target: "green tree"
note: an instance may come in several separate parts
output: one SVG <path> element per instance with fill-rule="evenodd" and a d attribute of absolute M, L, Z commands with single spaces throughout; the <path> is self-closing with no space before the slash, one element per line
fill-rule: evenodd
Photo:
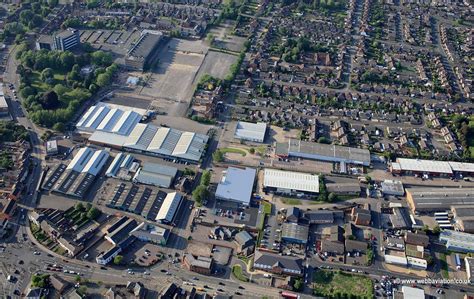
<path fill-rule="evenodd" d="M 80 211 L 85 211 L 85 209 L 84 205 L 80 202 L 76 204 L 74 208 L 75 210 Z"/>
<path fill-rule="evenodd" d="M 249 150 L 250 155 L 251 154 L 255 154 L 255 148 L 251 147 Z"/>
<path fill-rule="evenodd" d="M 99 74 L 96 81 L 96 84 L 101 87 L 105 87 L 105 86 L 109 85 L 111 78 L 109 74 L 107 73 L 101 73 L 103 74 Z"/>
<path fill-rule="evenodd" d="M 437 225 L 433 228 L 432 233 L 436 235 L 440 234 L 441 230 L 440 226 L 438 225 Z"/>
<path fill-rule="evenodd" d="M 123 260 L 123 256 L 122 255 L 118 255 L 114 257 L 114 261 L 112 262 L 116 265 L 118 265 L 122 264 Z"/>
<path fill-rule="evenodd" d="M 318 143 L 327 144 L 331 144 L 331 141 L 326 137 L 319 137 L 317 140 Z"/>
<path fill-rule="evenodd" d="M 36 274 L 32 276 L 31 284 L 33 287 L 44 288 L 48 287 L 49 283 L 49 279 L 50 275 L 48 274 Z"/>
<path fill-rule="evenodd" d="M 304 285 L 303 280 L 300 278 L 299 278 L 295 280 L 293 286 L 294 290 L 298 291 L 302 290 L 302 289 Z"/>
<path fill-rule="evenodd" d="M 88 210 L 87 214 L 87 218 L 92 220 L 97 218 L 101 213 L 101 211 L 94 207 L 92 207 L 92 208 Z"/>
<path fill-rule="evenodd" d="M 202 202 L 206 199 L 208 195 L 208 191 L 206 186 L 200 185 L 193 191 L 192 195 L 194 199 L 198 204 L 202 204 Z"/>
<path fill-rule="evenodd" d="M 40 77 L 42 81 L 48 81 L 46 80 L 50 79 L 54 78 L 54 73 L 53 69 L 49 68 L 45 68 L 41 73 Z"/>
<path fill-rule="evenodd" d="M 65 124 L 62 122 L 58 122 L 54 124 L 52 128 L 53 128 L 53 130 L 60 132 L 64 132 L 65 130 Z"/>
<path fill-rule="evenodd" d="M 223 162 L 224 160 L 224 153 L 220 150 L 219 149 L 217 150 L 212 154 L 213 160 L 215 162 Z"/>
<path fill-rule="evenodd" d="M 334 193 L 332 192 L 328 194 L 327 200 L 330 202 L 335 202 L 337 199 L 337 195 Z"/>
<path fill-rule="evenodd" d="M 206 170 L 204 171 L 203 172 L 201 178 L 200 184 L 207 187 L 208 186 L 209 186 L 211 178 L 211 175 L 210 171 Z"/>

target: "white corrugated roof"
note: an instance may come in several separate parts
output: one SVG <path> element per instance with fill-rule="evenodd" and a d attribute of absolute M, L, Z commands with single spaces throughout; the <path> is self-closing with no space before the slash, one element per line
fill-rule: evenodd
<path fill-rule="evenodd" d="M 93 129 L 95 130 L 99 125 L 102 121 L 105 116 L 107 115 L 110 110 L 111 109 L 105 106 L 100 106 L 99 108 L 95 110 L 95 111 L 91 116 L 89 120 L 83 125 L 83 127 Z"/>
<path fill-rule="evenodd" d="M 118 134 L 125 135 L 129 134 L 132 129 L 135 125 L 139 123 L 141 116 L 137 113 L 133 111 L 126 111 L 117 122 L 114 127 L 111 131 Z"/>
<path fill-rule="evenodd" d="M 86 147 L 80 149 L 71 161 L 67 167 L 68 170 L 73 170 L 79 172 L 81 172 L 91 157 L 93 153 L 92 149 L 88 147 Z"/>
<path fill-rule="evenodd" d="M 159 150 L 164 142 L 167 136 L 170 131 L 170 128 L 160 127 L 155 135 L 149 145 L 148 150 L 151 151 Z"/>
<path fill-rule="evenodd" d="M 270 169 L 266 168 L 264 172 L 264 186 L 269 187 L 310 192 L 319 193 L 319 179 L 318 175 L 315 175 L 304 173 L 276 170 L 277 169 Z"/>
<path fill-rule="evenodd" d="M 171 192 L 173 193 L 168 193 L 164 200 L 162 205 L 155 219 L 155 220 L 160 221 L 164 221 L 171 222 L 178 208 L 181 201 L 182 195 L 176 192 Z"/>
<path fill-rule="evenodd" d="M 397 161 L 400 166 L 401 170 L 406 171 L 417 171 L 421 172 L 440 173 L 452 174 L 452 170 L 450 165 L 448 162 L 444 161 L 419 160 L 414 159 L 398 158 Z"/>
<path fill-rule="evenodd" d="M 474 163 L 470 163 L 458 162 L 450 161 L 448 162 L 451 167 L 453 171 L 466 172 L 474 172 Z"/>
<path fill-rule="evenodd" d="M 104 117 L 101 123 L 97 128 L 97 130 L 109 131 L 110 133 L 114 127 L 117 122 L 121 117 L 124 112 L 121 110 L 115 109 L 111 109 L 108 114 Z"/>
<path fill-rule="evenodd" d="M 180 137 L 174 149 L 172 154 L 175 155 L 179 155 L 187 153 L 188 149 L 190 146 L 193 140 L 195 133 L 189 132 L 183 132 Z"/>
<path fill-rule="evenodd" d="M 112 162 L 106 171 L 106 176 L 115 176 L 117 172 L 120 167 L 122 162 L 124 159 L 125 155 L 121 152 L 117 154 Z"/>
<path fill-rule="evenodd" d="M 234 136 L 235 138 L 246 139 L 255 140 L 259 140 L 263 142 L 265 136 L 267 124 L 263 122 L 255 123 L 254 123 L 239 121 L 237 124 L 236 130 Z"/>
<path fill-rule="evenodd" d="M 81 172 L 85 172 L 91 174 L 95 176 L 99 173 L 107 161 L 108 156 L 109 158 L 109 154 L 107 151 L 103 150 L 99 150 L 94 152 L 92 156 L 87 163 Z"/>

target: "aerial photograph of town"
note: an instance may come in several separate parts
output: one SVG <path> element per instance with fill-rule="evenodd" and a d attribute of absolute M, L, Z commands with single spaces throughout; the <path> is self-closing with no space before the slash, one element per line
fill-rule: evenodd
<path fill-rule="evenodd" d="M 474 0 L 0 0 L 0 299 L 152 298 L 175 299 L 277 298 L 412 299 L 474 299 Z"/>

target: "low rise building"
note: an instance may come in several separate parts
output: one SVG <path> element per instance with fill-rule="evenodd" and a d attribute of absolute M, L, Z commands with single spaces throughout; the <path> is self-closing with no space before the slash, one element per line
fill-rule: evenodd
<path fill-rule="evenodd" d="M 267 128 L 267 124 L 263 122 L 256 123 L 252 123 L 240 121 L 237 124 L 236 129 L 234 134 L 234 138 L 242 140 L 245 140 L 254 142 L 263 143 L 265 138 Z"/>
<path fill-rule="evenodd" d="M 292 157 L 301 158 L 324 161 L 331 162 L 335 162 L 358 165 L 369 166 L 371 161 L 370 153 L 367 149 L 363 149 L 318 143 L 298 140 L 296 139 L 291 139 L 287 142 L 276 144 L 275 155 L 283 158 Z"/>
<path fill-rule="evenodd" d="M 357 225 L 369 226 L 371 222 L 371 211 L 368 209 L 357 208 L 353 208 L 351 211 L 351 220 Z"/>
<path fill-rule="evenodd" d="M 466 274 L 467 278 L 471 283 L 474 282 L 474 258 L 465 256 L 467 257 L 464 258 L 466 270 Z"/>
<path fill-rule="evenodd" d="M 403 196 L 405 193 L 404 187 L 402 182 L 397 180 L 384 180 L 381 184 L 381 190 L 384 195 Z"/>
<path fill-rule="evenodd" d="M 168 188 L 171 186 L 176 176 L 178 169 L 174 167 L 153 163 L 144 163 L 143 167 L 139 168 L 134 177 L 133 176 L 133 181 L 139 183 L 157 186 L 159 187 Z"/>
<path fill-rule="evenodd" d="M 303 272 L 302 262 L 300 258 L 289 256 L 284 256 L 277 254 L 256 250 L 254 257 L 254 262 L 253 267 L 256 269 L 272 273 L 281 275 L 302 276 Z"/>
<path fill-rule="evenodd" d="M 46 154 L 49 156 L 57 155 L 58 153 L 58 147 L 57 140 L 51 140 L 46 142 Z"/>
<path fill-rule="evenodd" d="M 356 196 L 360 195 L 361 189 L 360 184 L 356 182 L 354 183 L 330 183 L 326 184 L 326 188 L 329 193 L 333 193 L 337 195 L 348 196 Z"/>
<path fill-rule="evenodd" d="M 449 230 L 444 230 L 440 232 L 439 240 L 445 244 L 447 250 L 459 252 L 470 253 L 474 252 L 474 235 L 466 233 Z"/>
<path fill-rule="evenodd" d="M 229 167 L 219 183 L 216 190 L 215 196 L 218 200 L 231 201 L 243 206 L 249 206 L 256 174 L 256 170 L 252 168 L 248 168 L 242 169 L 233 167 Z"/>
<path fill-rule="evenodd" d="M 242 254 L 246 256 L 247 256 L 253 253 L 255 248 L 255 242 L 253 237 L 246 231 L 242 231 L 238 233 L 234 236 L 234 241 L 237 246 L 237 250 L 236 250 L 238 254 Z"/>
<path fill-rule="evenodd" d="M 198 256 L 197 257 L 193 255 L 188 253 L 189 254 L 185 254 L 183 259 L 183 263 L 188 270 L 202 274 L 206 275 L 210 275 L 212 273 L 213 267 L 214 262 L 212 258 L 208 257 Z"/>
<path fill-rule="evenodd" d="M 138 225 L 135 229 L 131 231 L 131 235 L 142 241 L 149 242 L 160 245 L 165 246 L 167 243 L 170 233 L 169 229 L 168 229 L 154 225 L 151 225 L 144 222 Z"/>
<path fill-rule="evenodd" d="M 414 212 L 431 212 L 438 211 L 443 212 L 451 209 L 452 206 L 470 206 L 474 205 L 474 188 L 410 188 L 406 190 L 407 195 L 406 195 L 408 204 Z"/>
<path fill-rule="evenodd" d="M 319 176 L 311 174 L 278 170 L 266 168 L 264 172 L 264 178 L 263 187 L 266 192 L 273 192 L 277 194 L 282 194 L 301 197 L 306 196 L 316 196 L 319 192 Z"/>
<path fill-rule="evenodd" d="M 294 223 L 283 223 L 281 227 L 281 240 L 285 242 L 285 243 L 296 244 L 306 244 L 308 240 L 309 228 L 308 226 L 300 224 Z"/>

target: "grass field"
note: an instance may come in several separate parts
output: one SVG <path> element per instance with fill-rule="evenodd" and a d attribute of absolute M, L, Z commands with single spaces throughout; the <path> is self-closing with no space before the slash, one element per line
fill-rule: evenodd
<path fill-rule="evenodd" d="M 232 153 L 241 154 L 242 156 L 246 156 L 247 152 L 244 150 L 236 148 L 224 148 L 220 149 L 222 153 Z"/>
<path fill-rule="evenodd" d="M 263 205 L 263 212 L 268 215 L 269 214 L 271 214 L 272 204 L 266 201 L 261 201 L 261 205 Z"/>
<path fill-rule="evenodd" d="M 317 296 L 321 296 L 329 298 L 374 298 L 372 280 L 366 277 L 344 273 L 329 271 L 319 271 L 314 274 L 313 294 Z"/>
<path fill-rule="evenodd" d="M 440 257 L 441 273 L 443 278 L 445 279 L 449 279 L 449 275 L 447 259 L 447 255 L 445 254 L 441 254 Z"/>
<path fill-rule="evenodd" d="M 234 266 L 233 264 L 232 271 L 233 275 L 239 280 L 244 282 L 248 282 L 248 278 L 243 274 L 243 271 L 241 265 L 237 264 L 235 264 Z"/>
<path fill-rule="evenodd" d="M 301 200 L 293 198 L 281 198 L 282 203 L 290 205 L 300 205 L 302 204 Z"/>

